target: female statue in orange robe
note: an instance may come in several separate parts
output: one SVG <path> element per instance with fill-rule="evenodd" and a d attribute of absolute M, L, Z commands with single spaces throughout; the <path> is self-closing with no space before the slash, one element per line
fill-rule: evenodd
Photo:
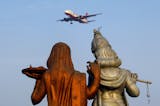
<path fill-rule="evenodd" d="M 47 66 L 48 68 L 43 74 L 39 75 L 41 77 L 36 77 L 36 83 L 31 97 L 33 105 L 38 104 L 47 94 L 48 106 L 87 106 L 87 99 L 90 99 L 94 97 L 97 91 L 99 86 L 100 76 L 100 69 L 98 64 L 96 63 L 89 63 L 88 70 L 89 71 L 94 75 L 94 79 L 93 83 L 89 86 L 86 85 L 86 77 L 85 73 L 81 73 L 77 71 L 75 71 L 74 66 L 73 67 L 69 46 L 64 43 L 60 42 L 62 43 L 58 43 L 53 46 L 52 50 L 47 62 Z M 33 78 L 34 78 L 33 72 L 32 74 L 33 76 L 29 76 Z M 31 69 L 33 68 L 29 68 L 27 69 Z M 42 68 L 43 70 L 43 67 L 39 67 Z M 37 69 L 38 71 L 38 68 L 34 68 Z M 27 75 L 26 73 L 24 72 Z"/>

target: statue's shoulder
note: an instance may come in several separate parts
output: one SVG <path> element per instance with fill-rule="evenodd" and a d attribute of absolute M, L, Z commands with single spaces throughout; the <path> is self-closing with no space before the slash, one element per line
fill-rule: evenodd
<path fill-rule="evenodd" d="M 102 68 L 101 71 L 101 75 L 100 75 L 102 79 L 111 80 L 115 80 L 120 78 L 121 77 L 125 77 L 128 72 L 128 71 L 120 68 L 116 68 L 110 67 L 112 68 Z"/>
<path fill-rule="evenodd" d="M 120 68 L 121 72 L 125 74 L 124 75 L 128 76 L 131 72 L 130 70 L 124 68 Z"/>
<path fill-rule="evenodd" d="M 127 77 L 127 71 L 123 69 L 119 68 L 107 68 L 109 69 L 101 70 L 100 78 L 101 78 L 100 84 L 106 86 L 114 87 L 118 87 L 124 83 Z"/>
<path fill-rule="evenodd" d="M 48 70 L 43 74 L 42 78 L 45 80 L 50 80 L 51 76 L 50 70 L 49 72 Z"/>
<path fill-rule="evenodd" d="M 74 72 L 74 76 L 77 77 L 86 78 L 86 74 L 78 71 L 76 69 Z"/>
<path fill-rule="evenodd" d="M 130 70 L 126 69 L 121 69 L 123 73 L 128 77 L 125 78 L 130 78 L 131 76 L 131 74 L 133 74 Z"/>

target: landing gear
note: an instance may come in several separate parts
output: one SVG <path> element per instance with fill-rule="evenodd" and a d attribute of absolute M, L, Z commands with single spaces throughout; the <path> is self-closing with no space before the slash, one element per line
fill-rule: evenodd
<path fill-rule="evenodd" d="M 70 24 L 73 24 L 71 20 Z"/>

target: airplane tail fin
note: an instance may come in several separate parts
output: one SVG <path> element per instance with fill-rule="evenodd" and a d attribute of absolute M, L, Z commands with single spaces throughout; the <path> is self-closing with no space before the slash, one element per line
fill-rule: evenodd
<path fill-rule="evenodd" d="M 88 16 L 88 12 L 87 11 L 85 15 Z"/>

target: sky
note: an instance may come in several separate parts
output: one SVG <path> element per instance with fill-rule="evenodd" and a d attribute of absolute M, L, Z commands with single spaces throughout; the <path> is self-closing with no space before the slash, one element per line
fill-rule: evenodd
<path fill-rule="evenodd" d="M 152 81 L 153 84 L 149 86 L 150 90 L 150 102 L 148 105 L 148 99 L 146 96 L 146 84 L 137 82 L 137 85 L 141 92 L 139 97 L 135 98 L 127 96 L 130 106 L 156 106 L 159 102 L 160 97 L 159 93 L 160 69 L 159 71 L 160 61 L 160 13 L 160 1 L 158 0 L 87 0 L 0 0 L 0 65 L 1 69 L 0 82 L 0 106 L 32 106 L 31 99 L 31 94 L 34 88 L 35 80 L 27 77 L 20 71 L 23 69 L 29 67 L 29 65 L 35 66 L 42 66 L 46 67 L 46 63 L 52 47 L 56 42 L 64 42 L 70 45 L 73 62 L 75 69 L 86 73 L 86 61 L 94 61 L 94 57 L 91 52 L 91 42 L 93 38 L 93 29 L 100 27 L 102 27 L 100 30 L 102 34 L 110 43 L 122 61 L 121 67 L 129 70 L 134 73 L 137 73 L 139 79 Z M 103 14 L 89 19 L 90 20 L 95 20 L 97 21 L 87 24 L 81 24 L 74 21 L 72 25 L 64 22 L 57 22 L 56 20 L 67 17 L 64 13 L 68 8 L 78 14 L 86 14 L 101 13 Z M 36 106 L 47 106 L 46 98 Z M 90 106 L 91 101 L 87 104 Z"/>

